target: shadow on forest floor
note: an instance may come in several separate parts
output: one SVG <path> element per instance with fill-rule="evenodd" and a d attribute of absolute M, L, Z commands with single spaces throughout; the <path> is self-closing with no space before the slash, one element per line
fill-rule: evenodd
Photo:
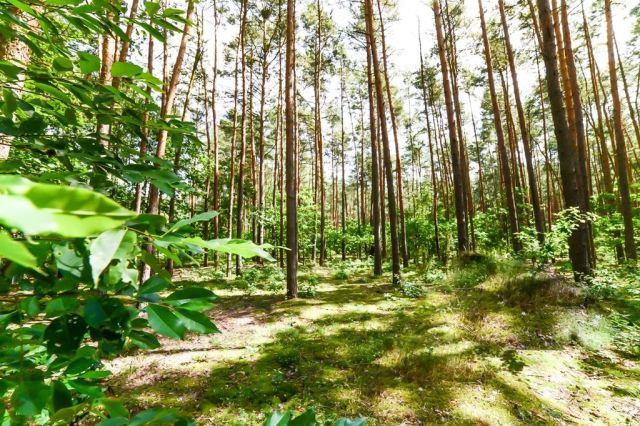
<path fill-rule="evenodd" d="M 358 273 L 347 280 L 330 279 L 328 271 L 320 271 L 321 281 L 314 297 L 290 301 L 270 294 L 242 295 L 220 282 L 211 284 L 221 296 L 219 306 L 210 313 L 223 332 L 213 337 L 194 336 L 183 342 L 167 342 L 162 351 L 134 355 L 114 362 L 116 377 L 109 383 L 115 394 L 133 395 L 128 402 L 133 409 L 157 404 L 179 407 L 203 424 L 228 425 L 260 424 L 265 412 L 284 407 L 298 410 L 315 405 L 322 423 L 340 416 L 366 416 L 370 425 L 443 423 L 466 424 L 534 424 L 583 423 L 620 424 L 640 422 L 640 370 L 637 363 L 622 358 L 610 349 L 610 334 L 604 317 L 595 309 L 581 306 L 578 292 L 559 277 L 533 277 L 521 267 L 497 267 L 473 272 L 474 265 L 461 267 L 445 279 L 427 286 L 426 296 L 416 299 L 404 297 L 381 279 Z M 413 271 L 411 279 L 418 280 L 423 272 Z"/>

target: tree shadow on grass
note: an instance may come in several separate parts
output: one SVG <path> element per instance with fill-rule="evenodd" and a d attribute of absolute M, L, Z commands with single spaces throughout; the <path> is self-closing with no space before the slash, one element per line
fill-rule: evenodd
<path fill-rule="evenodd" d="M 467 412 L 461 408 L 470 390 L 480 388 L 484 394 L 498 394 L 508 423 L 549 424 L 572 420 L 570 416 L 547 403 L 527 386 L 517 387 L 496 373 L 519 375 L 527 364 L 517 355 L 520 349 L 557 349 L 559 344 L 548 339 L 557 321 L 556 307 L 566 302 L 537 294 L 546 284 L 534 283 L 536 306 L 529 306 L 530 283 L 514 280 L 511 284 L 523 290 L 523 297 L 507 300 L 505 287 L 489 288 L 480 287 L 454 292 L 442 301 L 420 301 L 394 309 L 380 308 L 393 288 L 382 284 L 364 285 L 345 282 L 319 291 L 314 298 L 285 301 L 280 295 L 224 296 L 217 310 L 224 315 L 242 316 L 258 311 L 264 323 L 279 321 L 284 316 L 298 316 L 303 310 L 316 306 L 327 308 L 320 316 L 280 332 L 245 358 L 213 363 L 211 369 L 184 378 L 184 370 L 166 371 L 142 385 L 129 387 L 128 392 L 138 397 L 140 406 L 148 404 L 142 395 L 154 395 L 161 404 L 179 406 L 190 415 L 214 419 L 212 424 L 260 424 L 260 414 L 284 407 L 299 410 L 313 405 L 328 419 L 344 416 L 371 418 L 371 425 L 397 423 L 416 424 L 433 423 L 484 424 L 482 414 Z M 504 334 L 492 335 L 485 329 L 496 324 L 505 328 Z M 242 421 L 235 420 L 238 412 L 248 416 Z M 497 357 L 497 366 L 489 362 L 493 357 Z M 452 333 L 447 327 L 457 327 Z"/>

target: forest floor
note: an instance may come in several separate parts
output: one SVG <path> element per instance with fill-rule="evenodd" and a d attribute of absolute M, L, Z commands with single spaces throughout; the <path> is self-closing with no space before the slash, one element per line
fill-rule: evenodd
<path fill-rule="evenodd" d="M 614 332 L 602 306 L 585 306 L 580 291 L 558 276 L 535 275 L 516 263 L 503 262 L 494 267 L 463 266 L 442 274 L 413 270 L 405 274 L 405 280 L 424 281 L 425 295 L 412 299 L 388 285 L 389 277 L 372 278 L 368 264 L 355 264 L 343 280 L 328 268 L 312 270 L 318 281 L 314 296 L 290 301 L 262 290 L 250 295 L 223 280 L 209 280 L 213 272 L 204 268 L 180 272 L 183 285 L 195 281 L 210 286 L 221 299 L 210 315 L 222 332 L 212 336 L 191 336 L 185 341 L 164 340 L 161 350 L 131 354 L 114 360 L 110 366 L 115 375 L 108 384 L 115 396 L 127 395 L 127 403 L 133 410 L 158 405 L 177 408 L 196 419 L 199 424 L 222 425 L 257 425 L 274 409 L 302 410 L 314 406 L 322 423 L 340 417 L 368 417 L 368 425 L 475 424 L 640 424 L 640 363 L 613 351 Z"/>

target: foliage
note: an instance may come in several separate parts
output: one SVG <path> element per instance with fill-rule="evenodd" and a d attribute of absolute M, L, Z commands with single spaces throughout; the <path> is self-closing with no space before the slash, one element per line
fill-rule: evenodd
<path fill-rule="evenodd" d="M 403 294 L 408 297 L 413 298 L 420 298 L 426 294 L 426 289 L 420 285 L 414 282 L 408 281 L 403 281 L 400 285 L 400 289 Z"/>
<path fill-rule="evenodd" d="M 319 279 L 317 275 L 313 274 L 309 274 L 300 278 L 299 287 L 299 297 L 316 297 L 317 287 L 319 283 Z"/>
<path fill-rule="evenodd" d="M 312 408 L 297 416 L 292 411 L 282 412 L 274 412 L 268 417 L 264 423 L 264 426 L 316 426 L 316 415 L 315 410 Z M 366 424 L 366 420 L 362 418 L 353 420 L 345 418 L 341 418 L 332 423 L 333 426 L 363 426 Z"/>
<path fill-rule="evenodd" d="M 0 176 L 0 224 L 7 230 L 2 232 L 2 275 L 0 279 L 0 389 L 4 407 L 1 413 L 5 421 L 66 424 L 87 416 L 106 419 L 104 424 L 127 424 L 129 415 L 121 405 L 107 396 L 100 381 L 111 374 L 103 368 L 102 359 L 116 356 L 128 347 L 154 349 L 160 346 L 157 334 L 176 339 L 183 339 L 187 332 L 214 333 L 219 331 L 203 312 L 211 308 L 216 297 L 210 290 L 198 287 L 172 287 L 169 273 L 161 267 L 162 260 L 171 259 L 179 266 L 181 257 L 192 259 L 206 248 L 245 255 L 266 257 L 263 249 L 250 243 L 225 240 L 206 241 L 185 235 L 186 229 L 197 221 L 209 220 L 215 213 L 207 213 L 168 226 L 162 216 L 137 215 L 98 193 L 83 188 L 37 183 L 15 176 Z M 131 424 L 156 424 L 164 422 L 186 423 L 171 411 L 156 410 L 141 413 L 131 419 Z M 141 282 L 140 271 L 151 268 L 156 274 Z"/>
<path fill-rule="evenodd" d="M 521 240 L 523 247 L 522 254 L 525 258 L 533 259 L 538 266 L 542 267 L 546 264 L 555 262 L 555 260 L 566 256 L 568 248 L 567 240 L 573 231 L 583 224 L 596 221 L 597 217 L 594 213 L 581 213 L 577 208 L 573 207 L 564 210 L 558 213 L 550 231 L 546 233 L 544 243 L 540 244 L 534 228 L 526 228 L 516 236 Z"/>

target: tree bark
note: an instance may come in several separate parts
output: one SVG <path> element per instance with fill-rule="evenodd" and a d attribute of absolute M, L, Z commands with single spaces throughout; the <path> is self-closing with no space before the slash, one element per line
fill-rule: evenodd
<path fill-rule="evenodd" d="M 618 88 L 617 73 L 614 48 L 614 34 L 611 7 L 611 0 L 605 0 L 605 13 L 607 29 L 607 37 L 608 57 L 611 93 L 613 108 L 614 127 L 615 133 L 618 183 L 620 194 L 620 209 L 623 217 L 624 227 L 625 255 L 630 260 L 637 260 L 637 253 L 634 235 L 633 217 L 629 185 L 629 180 L 626 166 L 628 162 L 625 137 L 624 138 L 620 97 Z"/>
<path fill-rule="evenodd" d="M 397 218 L 396 199 L 394 187 L 394 180 L 390 150 L 390 145 L 386 119 L 382 76 L 378 57 L 376 37 L 373 16 L 373 7 L 372 0 L 365 0 L 365 19 L 367 26 L 367 35 L 369 44 L 371 48 L 371 55 L 374 77 L 376 100 L 380 122 L 381 137 L 387 190 L 391 240 L 393 285 L 399 285 L 401 280 L 400 273 L 400 256 L 397 223 Z"/>
<path fill-rule="evenodd" d="M 530 141 L 530 137 L 526 122 L 524 111 L 520 95 L 519 83 L 518 79 L 513 50 L 511 44 L 509 30 L 505 11 L 504 0 L 499 0 L 499 6 L 505 40 L 505 44 L 509 65 L 512 81 L 521 136 L 524 151 L 530 195 L 537 235 L 540 242 L 544 243 L 544 222 L 538 190 L 537 180 L 534 168 Z"/>
<path fill-rule="evenodd" d="M 515 196 L 513 187 L 511 170 L 510 170 L 504 136 L 500 111 L 493 73 L 493 63 L 487 31 L 484 15 L 482 0 L 478 0 L 480 21 L 481 25 L 487 72 L 493 115 L 498 146 L 498 150 L 500 154 L 503 175 L 505 186 L 506 198 L 510 229 L 511 233 L 512 245 L 515 252 L 519 252 L 522 247 L 517 235 L 519 231 L 519 226 Z M 509 96 L 505 92 L 504 97 Z"/>
<path fill-rule="evenodd" d="M 443 87 L 447 117 L 451 152 L 451 160 L 453 172 L 455 208 L 457 228 L 457 248 L 459 253 L 469 250 L 468 231 L 465 208 L 466 204 L 464 192 L 464 185 L 460 159 L 459 144 L 456 128 L 455 114 L 449 76 L 449 72 L 443 30 L 443 26 L 439 0 L 433 0 L 433 9 L 435 17 L 436 34 L 437 38 L 441 69 L 443 81 Z"/>
<path fill-rule="evenodd" d="M 285 79 L 286 151 L 286 198 L 287 238 L 287 298 L 298 298 L 297 278 L 298 246 L 297 235 L 298 230 L 297 213 L 296 136 L 295 107 L 295 43 L 296 25 L 295 0 L 287 0 L 286 49 Z"/>
<path fill-rule="evenodd" d="M 567 207 L 573 207 L 581 211 L 580 207 L 582 203 L 578 177 L 578 159 L 577 150 L 572 139 L 566 117 L 566 112 L 563 102 L 563 96 L 559 79 L 560 78 L 557 59 L 556 40 L 553 25 L 549 0 L 537 0 L 539 19 L 543 41 L 542 52 L 545 65 L 547 87 L 554 125 L 554 130 L 557 140 L 564 199 Z M 589 238 L 588 229 L 582 224 L 575 229 L 569 238 L 569 254 L 576 279 L 581 280 L 584 276 L 591 273 L 591 266 L 589 256 Z"/>

